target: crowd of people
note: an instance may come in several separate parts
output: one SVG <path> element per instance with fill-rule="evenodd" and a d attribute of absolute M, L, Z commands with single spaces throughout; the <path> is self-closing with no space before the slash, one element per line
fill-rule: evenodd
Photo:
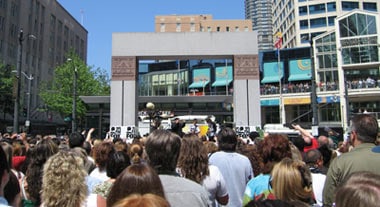
<path fill-rule="evenodd" d="M 345 140 L 338 140 L 330 133 L 315 138 L 310 132 L 295 124 L 293 126 L 301 136 L 290 139 L 284 134 L 261 134 L 254 132 L 249 133 L 250 142 L 246 142 L 232 128 L 224 127 L 217 131 L 207 131 L 208 139 L 203 139 L 199 134 L 194 120 L 195 129 L 186 134 L 177 129 L 182 128 L 181 123 L 169 130 L 159 129 L 153 131 L 146 137 L 137 138 L 131 143 L 109 137 L 103 140 L 92 136 L 94 129 L 80 133 L 73 133 L 62 138 L 53 135 L 29 137 L 25 133 L 17 134 L 3 134 L 1 138 L 0 159 L 0 206 L 31 207 L 51 207 L 55 206 L 72 207 L 143 207 L 210 206 L 251 207 L 274 206 L 285 207 L 328 206 L 344 207 L 348 206 L 375 207 L 380 201 L 380 169 L 377 165 L 380 161 L 380 146 L 376 146 L 379 127 L 376 119 L 369 114 L 360 114 L 353 117 L 349 138 Z M 214 128 L 213 123 L 209 122 L 210 128 Z"/>

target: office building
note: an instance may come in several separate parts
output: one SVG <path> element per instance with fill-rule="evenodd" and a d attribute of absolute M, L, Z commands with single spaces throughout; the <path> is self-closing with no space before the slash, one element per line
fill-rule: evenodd
<path fill-rule="evenodd" d="M 357 1 L 339 0 L 334 1 L 326 0 L 273 0 L 273 34 L 280 31 L 283 35 L 283 48 L 291 48 L 309 46 L 310 35 L 312 38 L 327 31 L 333 30 L 335 27 L 335 18 L 355 9 L 361 9 L 359 10 L 378 12 L 380 11 L 380 2 L 377 0 L 355 0 Z"/>
<path fill-rule="evenodd" d="M 245 0 L 245 18 L 252 21 L 252 29 L 258 33 L 258 47 L 260 51 L 269 50 L 273 50 L 273 40 L 272 17 L 272 0 Z"/>
<path fill-rule="evenodd" d="M 2 64 L 16 70 L 18 59 L 21 55 L 21 71 L 26 75 L 21 75 L 21 107 L 27 107 L 27 102 L 26 96 L 28 83 L 27 77 L 33 76 L 33 80 L 31 80 L 30 103 L 30 118 L 36 130 L 37 125 L 43 125 L 54 124 L 62 122 L 62 118 L 49 111 L 48 110 L 38 96 L 38 91 L 41 83 L 52 79 L 54 75 L 54 69 L 63 63 L 67 60 L 66 53 L 73 49 L 85 63 L 87 59 L 87 30 L 68 13 L 57 0 L 35 0 L 31 1 L 19 0 L 4 0 L 0 2 L 0 60 Z M 2 122 L 9 126 L 13 119 L 13 113 L 7 114 Z M 19 44 L 19 35 L 21 28 L 23 31 L 23 39 L 22 44 Z M 19 124 L 20 126 L 24 125 L 25 118 L 20 115 Z M 22 46 L 22 54 L 18 55 L 19 46 Z"/>
<path fill-rule="evenodd" d="M 212 15 L 207 14 L 205 15 L 165 15 L 155 16 L 155 32 L 237 32 L 252 31 L 252 26 L 250 20 L 214 20 Z"/>

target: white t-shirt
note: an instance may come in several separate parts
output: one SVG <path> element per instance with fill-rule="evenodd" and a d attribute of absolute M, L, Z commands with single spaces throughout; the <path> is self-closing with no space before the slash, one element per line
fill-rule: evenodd
<path fill-rule="evenodd" d="M 216 166 L 210 165 L 209 166 L 209 170 L 210 174 L 203 180 L 202 184 L 207 190 L 210 194 L 209 193 L 209 198 L 212 203 L 212 206 L 215 207 L 217 206 L 216 197 L 223 197 L 227 195 L 229 195 L 228 194 L 225 181 L 220 171 Z"/>

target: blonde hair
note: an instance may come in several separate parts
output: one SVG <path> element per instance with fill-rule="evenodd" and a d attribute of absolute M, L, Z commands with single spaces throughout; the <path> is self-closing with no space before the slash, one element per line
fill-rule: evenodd
<path fill-rule="evenodd" d="M 294 201 L 299 200 L 304 202 L 308 202 L 312 199 L 313 193 L 312 189 L 311 174 L 309 169 L 303 161 L 297 160 L 293 160 L 289 158 L 284 158 L 283 160 L 275 165 L 271 174 L 272 176 L 272 186 L 274 194 L 277 199 L 288 201 Z"/>
<path fill-rule="evenodd" d="M 138 194 L 133 194 L 124 198 L 113 205 L 112 207 L 170 207 L 170 205 L 167 200 L 166 201 L 163 197 L 153 194 L 146 194 L 142 195 Z"/>
<path fill-rule="evenodd" d="M 57 206 L 64 207 L 79 207 L 85 201 L 87 194 L 87 186 L 85 180 L 87 174 L 84 168 L 82 159 L 75 156 L 71 153 L 67 151 L 60 151 L 47 160 L 44 166 L 43 173 L 41 196 L 42 203 L 46 207 L 53 207 Z"/>

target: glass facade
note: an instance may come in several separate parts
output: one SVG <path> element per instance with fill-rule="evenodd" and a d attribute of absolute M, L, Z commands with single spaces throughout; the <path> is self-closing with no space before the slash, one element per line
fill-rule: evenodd
<path fill-rule="evenodd" d="M 214 60 L 180 60 L 150 61 L 150 63 L 139 63 L 138 92 L 139 96 L 179 96 L 183 95 L 185 96 L 192 95 L 196 96 L 203 95 L 222 95 L 230 94 L 233 90 L 233 74 L 232 59 L 218 59 Z M 220 75 L 220 68 L 230 69 L 228 81 L 224 81 L 224 84 L 216 84 Z"/>
<path fill-rule="evenodd" d="M 379 62 L 379 52 L 377 30 L 375 16 L 356 13 L 346 18 L 339 21 L 340 34 L 341 38 L 340 43 L 341 43 L 342 53 L 343 65 L 357 64 L 375 62 Z"/>

